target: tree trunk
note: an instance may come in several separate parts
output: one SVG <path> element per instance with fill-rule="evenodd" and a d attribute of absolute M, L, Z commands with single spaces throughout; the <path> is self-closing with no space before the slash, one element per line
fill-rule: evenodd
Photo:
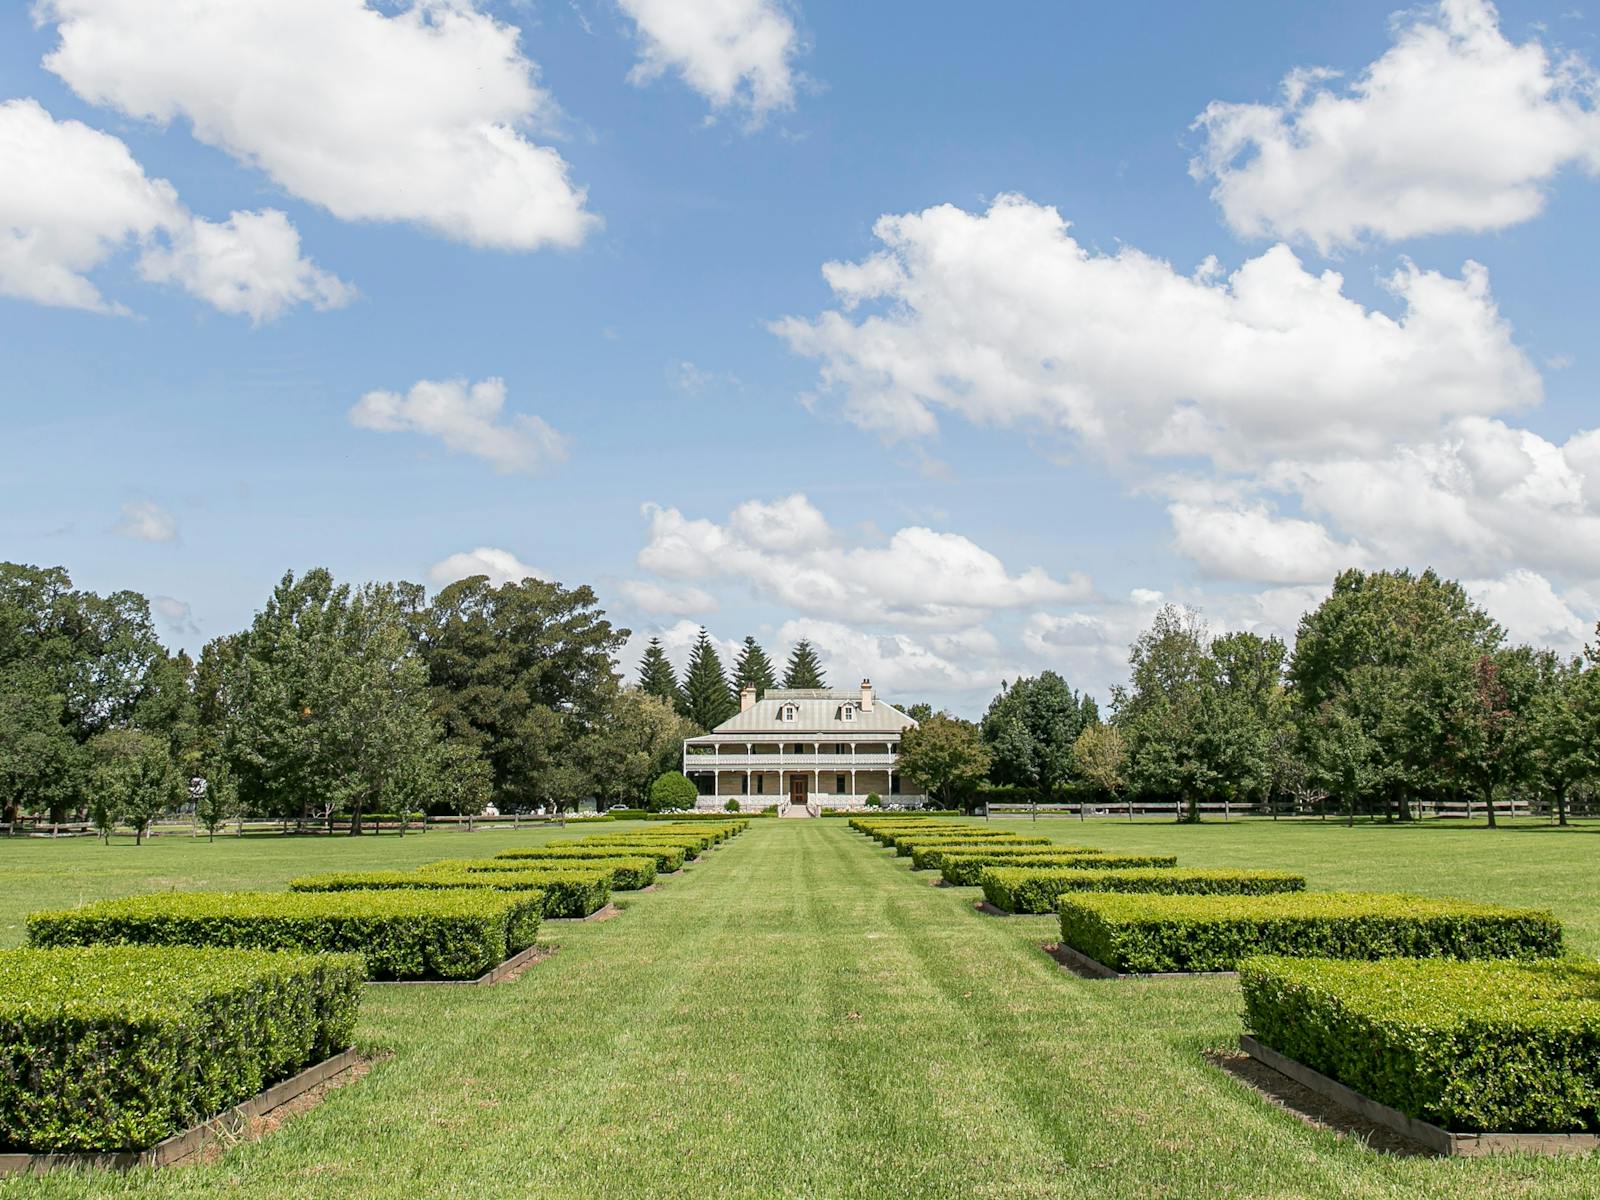
<path fill-rule="evenodd" d="M 1488 828 L 1496 828 L 1497 824 L 1492 785 L 1485 785 L 1484 790 L 1484 797 L 1487 814 Z"/>
<path fill-rule="evenodd" d="M 1558 821 L 1558 825 L 1567 827 L 1568 823 L 1566 800 L 1566 787 L 1564 783 L 1558 783 L 1556 790 L 1556 801 Z"/>

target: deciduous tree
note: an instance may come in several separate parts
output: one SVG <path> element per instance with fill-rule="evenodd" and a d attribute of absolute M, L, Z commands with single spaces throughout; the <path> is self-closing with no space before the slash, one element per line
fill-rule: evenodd
<path fill-rule="evenodd" d="M 905 778 L 920 788 L 942 808 L 964 804 L 989 773 L 990 756 L 976 724 L 939 713 L 902 734 L 899 763 Z"/>

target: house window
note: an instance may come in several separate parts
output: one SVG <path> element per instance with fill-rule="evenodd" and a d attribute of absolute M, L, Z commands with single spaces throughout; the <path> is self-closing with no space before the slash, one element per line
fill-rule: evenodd
<path fill-rule="evenodd" d="M 749 781 L 748 777 L 740 777 L 740 794 L 743 795 L 748 794 L 749 785 Z"/>
<path fill-rule="evenodd" d="M 845 794 L 847 787 L 847 777 L 844 775 L 836 775 L 836 794 Z"/>
<path fill-rule="evenodd" d="M 785 704 L 780 711 L 780 719 L 786 722 L 791 722 L 797 719 L 797 707 L 791 704 Z"/>
<path fill-rule="evenodd" d="M 755 777 L 755 784 L 756 794 L 760 795 L 764 794 L 764 776 L 759 775 Z"/>
<path fill-rule="evenodd" d="M 855 705 L 847 704 L 842 707 L 841 714 L 842 721 L 850 722 L 854 720 L 855 712 Z"/>

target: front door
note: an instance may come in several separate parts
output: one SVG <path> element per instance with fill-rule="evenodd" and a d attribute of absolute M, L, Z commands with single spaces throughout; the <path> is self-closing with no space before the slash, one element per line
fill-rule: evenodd
<path fill-rule="evenodd" d="M 798 806 L 805 806 L 807 802 L 808 782 L 806 778 L 797 776 L 791 779 L 791 803 Z"/>

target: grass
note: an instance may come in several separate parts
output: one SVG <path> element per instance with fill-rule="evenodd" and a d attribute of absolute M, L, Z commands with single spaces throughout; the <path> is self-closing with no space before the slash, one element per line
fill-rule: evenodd
<path fill-rule="evenodd" d="M 215 1164 L 159 1173 L 64 1175 L 0 1183 L 0 1197 L 181 1196 L 294 1197 L 791 1198 L 1258 1198 L 1589 1197 L 1600 1195 L 1600 1161 L 1517 1158 L 1475 1162 L 1390 1158 L 1300 1124 L 1203 1062 L 1204 1049 L 1231 1045 L 1239 1030 L 1240 992 L 1231 980 L 1112 983 L 1071 978 L 1037 950 L 1053 929 L 1053 917 L 988 918 L 972 911 L 976 889 L 942 889 L 837 821 L 762 822 L 652 893 L 628 897 L 622 918 L 550 931 L 563 949 L 512 984 L 483 990 L 372 990 L 358 1031 L 362 1047 L 393 1054 L 360 1081 L 262 1141 L 237 1147 Z M 1548 906 L 1569 922 L 1576 950 L 1600 951 L 1593 864 L 1600 842 L 1589 830 L 1559 833 L 1238 823 L 1195 828 L 1052 819 L 1037 826 L 1058 840 L 1179 854 L 1182 865 L 1280 867 L 1305 872 L 1313 887 L 1402 889 Z M 0 924 L 12 942 L 28 908 L 166 886 L 273 887 L 307 871 L 397 866 L 532 843 L 557 834 L 429 834 L 422 837 L 154 845 L 134 850 L 75 843 L 0 844 Z"/>

